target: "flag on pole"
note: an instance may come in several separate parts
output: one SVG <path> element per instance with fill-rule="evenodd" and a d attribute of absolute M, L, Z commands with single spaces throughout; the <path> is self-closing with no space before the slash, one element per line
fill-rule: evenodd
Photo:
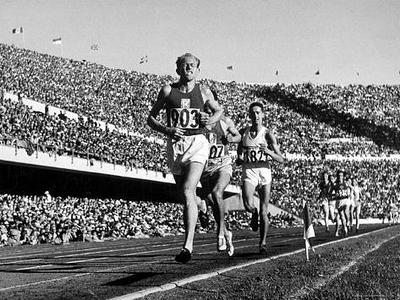
<path fill-rule="evenodd" d="M 226 67 L 228 71 L 229 70 L 233 70 L 233 66 L 231 65 Z"/>
<path fill-rule="evenodd" d="M 98 44 L 92 44 L 90 47 L 90 49 L 94 51 L 98 51 L 99 49 L 99 48 Z"/>
<path fill-rule="evenodd" d="M 312 223 L 312 219 L 311 215 L 310 210 L 306 201 L 304 201 L 303 215 L 304 227 L 304 235 L 303 237 L 305 241 L 305 246 L 306 256 L 307 262 L 309 259 L 308 250 L 311 249 L 314 253 L 314 250 L 310 241 L 310 237 L 311 238 L 315 237 L 315 232 Z"/>
<path fill-rule="evenodd" d="M 320 73 L 319 68 L 315 73 L 315 75 L 320 75 Z"/>
<path fill-rule="evenodd" d="M 142 57 L 141 56 L 139 64 L 147 63 L 148 61 L 148 56 L 147 55 Z"/>
<path fill-rule="evenodd" d="M 275 75 L 278 76 L 279 72 L 280 71 L 276 70 Z"/>
<path fill-rule="evenodd" d="M 23 27 L 18 27 L 20 28 L 14 28 L 12 29 L 12 33 L 15 34 L 23 33 Z"/>
<path fill-rule="evenodd" d="M 59 38 L 56 38 L 52 40 L 52 43 L 56 45 L 58 45 L 62 44 L 62 40 L 60 36 Z"/>

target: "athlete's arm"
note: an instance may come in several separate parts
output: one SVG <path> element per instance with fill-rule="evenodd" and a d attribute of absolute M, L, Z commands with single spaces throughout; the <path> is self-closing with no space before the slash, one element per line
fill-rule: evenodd
<path fill-rule="evenodd" d="M 166 101 L 166 97 L 170 94 L 171 90 L 171 86 L 167 85 L 162 88 L 159 93 L 156 102 L 153 106 L 151 110 L 147 120 L 147 124 L 154 130 L 175 139 L 180 139 L 184 135 L 184 131 L 182 129 L 178 128 L 169 127 L 160 123 L 162 122 L 157 121 L 157 117 L 162 109 L 165 107 Z"/>
<path fill-rule="evenodd" d="M 276 137 L 270 132 L 268 132 L 265 137 L 267 141 L 269 140 L 272 147 L 272 150 L 268 149 L 268 147 L 265 147 L 264 150 L 266 153 L 268 155 L 274 160 L 280 163 L 283 163 L 284 161 L 283 155 L 281 154 L 279 146 L 277 143 Z"/>
<path fill-rule="evenodd" d="M 241 139 L 238 144 L 237 151 L 237 157 L 236 164 L 239 165 L 243 163 L 243 143 L 242 139 L 241 137 Z M 242 128 L 239 132 L 239 133 L 243 138 L 243 136 L 245 132 L 246 128 Z"/>
<path fill-rule="evenodd" d="M 225 120 L 225 122 L 228 126 L 228 133 L 226 137 L 227 141 L 231 143 L 239 143 L 241 140 L 242 135 L 240 133 L 236 128 L 233 122 L 230 118 L 226 117 Z"/>
<path fill-rule="evenodd" d="M 222 108 L 215 99 L 214 96 L 209 88 L 205 86 L 200 86 L 202 96 L 205 101 L 205 103 L 210 109 L 212 113 L 213 114 L 209 115 L 206 113 L 201 113 L 200 122 L 204 125 L 209 125 L 215 123 L 221 119 L 223 113 L 223 109 Z"/>

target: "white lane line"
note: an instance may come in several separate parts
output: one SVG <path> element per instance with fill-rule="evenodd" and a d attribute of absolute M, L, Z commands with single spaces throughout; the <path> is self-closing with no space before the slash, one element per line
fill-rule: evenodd
<path fill-rule="evenodd" d="M 44 268 L 50 266 L 55 266 L 52 264 L 47 264 L 45 265 L 39 265 L 30 267 L 20 268 L 15 270 L 15 271 L 19 271 L 28 270 L 37 269 Z"/>
<path fill-rule="evenodd" d="M 246 248 L 255 247 L 259 245 L 257 244 L 249 244 L 241 246 L 235 246 L 237 241 L 233 241 L 235 251 L 237 249 L 242 249 Z M 295 238 L 287 239 L 279 241 L 273 242 L 268 243 L 267 246 L 273 245 L 278 243 L 290 241 L 295 240 L 303 240 L 303 237 L 298 237 L 300 238 Z M 197 253 L 195 254 L 202 255 L 208 254 L 215 253 L 216 250 L 213 251 Z M 222 251 L 221 253 L 223 253 Z"/>
<path fill-rule="evenodd" d="M 123 251 L 128 250 L 145 248 L 143 245 L 142 247 L 138 247 L 120 248 L 114 249 L 101 251 L 89 252 L 80 253 L 77 255 L 82 256 L 90 255 L 92 254 L 107 253 L 119 251 Z M 75 254 L 71 254 L 67 255 L 55 256 L 53 258 L 57 259 L 58 258 L 64 258 L 78 256 Z"/>
<path fill-rule="evenodd" d="M 79 249 L 77 250 L 71 250 L 52 252 L 43 252 L 31 253 L 23 255 L 16 256 L 2 257 L 0 259 L 1 260 L 11 259 L 28 257 L 33 256 L 38 256 L 36 255 L 43 256 L 47 256 L 55 254 L 67 253 L 72 252 L 80 252 L 89 250 L 87 249 Z M 92 248 L 95 249 L 103 249 L 100 247 L 95 247 L 97 248 Z"/>
<path fill-rule="evenodd" d="M 71 261 L 64 263 L 67 264 L 72 264 L 84 262 L 93 261 L 97 261 L 109 259 L 109 257 L 103 257 L 99 258 L 95 258 L 82 260 Z"/>
<path fill-rule="evenodd" d="M 255 260 L 248 262 L 239 264 L 231 267 L 223 268 L 213 272 L 195 275 L 181 280 L 173 281 L 169 283 L 158 286 L 145 289 L 128 294 L 108 299 L 111 300 L 129 300 L 141 298 L 154 293 L 159 292 L 164 292 L 168 290 L 171 290 L 177 287 L 202 280 L 211 278 L 230 271 L 236 270 L 257 264 L 263 263 L 280 258 L 293 255 L 305 251 L 301 248 L 291 252 L 278 255 L 271 257 Z M 321 247 L 332 244 L 352 239 L 356 239 L 367 235 L 385 230 L 390 227 L 388 227 L 381 229 L 354 236 L 349 237 L 338 240 L 336 240 L 315 246 L 314 248 Z"/>
<path fill-rule="evenodd" d="M 1 265 L 8 265 L 17 264 L 23 262 L 31 262 L 41 260 L 43 259 L 28 259 L 26 260 L 22 260 L 10 261 L 2 263 Z"/>

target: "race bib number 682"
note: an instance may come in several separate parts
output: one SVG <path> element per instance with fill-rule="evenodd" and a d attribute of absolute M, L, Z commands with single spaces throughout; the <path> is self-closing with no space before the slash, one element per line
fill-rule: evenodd
<path fill-rule="evenodd" d="M 262 162 L 266 162 L 268 157 L 268 156 L 265 151 L 263 151 L 260 149 L 256 147 L 254 148 L 252 148 L 244 149 L 243 154 L 243 159 L 245 163 L 251 163 Z"/>
<path fill-rule="evenodd" d="M 200 109 L 196 108 L 172 108 L 170 112 L 170 123 L 172 127 L 176 127 L 188 129 L 199 129 Z"/>

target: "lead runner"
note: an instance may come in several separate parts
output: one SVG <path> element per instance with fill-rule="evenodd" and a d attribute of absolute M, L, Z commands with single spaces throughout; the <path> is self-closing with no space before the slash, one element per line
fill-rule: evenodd
<path fill-rule="evenodd" d="M 198 215 L 196 188 L 199 182 L 208 155 L 209 145 L 205 135 L 205 125 L 210 125 L 220 120 L 223 110 L 215 100 L 209 88 L 195 82 L 200 70 L 200 60 L 189 52 L 177 58 L 176 71 L 180 77 L 178 82 L 163 87 L 160 91 L 156 102 L 149 113 L 148 124 L 152 129 L 162 133 L 167 136 L 167 150 L 168 164 L 176 182 L 178 196 L 184 205 L 183 214 L 185 233 L 185 238 L 182 250 L 176 255 L 175 260 L 181 263 L 186 263 L 190 261 L 192 256 L 194 233 Z M 167 125 L 156 120 L 162 109 L 166 109 Z M 211 115 L 204 112 L 204 106 L 206 102 L 211 111 Z"/>
<path fill-rule="evenodd" d="M 258 210 L 254 204 L 254 193 L 257 189 L 259 195 L 260 223 L 260 241 L 259 248 L 260 254 L 265 255 L 267 254 L 266 238 L 269 225 L 268 214 L 268 205 L 270 198 L 272 178 L 271 169 L 271 159 L 280 163 L 284 161 L 275 137 L 273 133 L 263 126 L 264 116 L 264 108 L 261 102 L 252 102 L 249 108 L 249 116 L 251 120 L 251 126 L 240 130 L 240 134 L 242 135 L 242 139 L 238 146 L 238 163 L 242 165 L 242 193 L 244 206 L 247 211 L 252 213 L 251 223 L 250 225 L 253 231 L 258 231 L 258 221 L 259 217 Z"/>

